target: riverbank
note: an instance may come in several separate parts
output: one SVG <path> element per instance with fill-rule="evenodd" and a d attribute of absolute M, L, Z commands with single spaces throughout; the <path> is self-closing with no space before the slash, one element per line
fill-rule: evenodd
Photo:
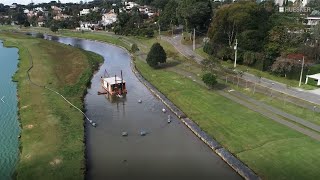
<path fill-rule="evenodd" d="M 179 53 L 175 52 L 173 47 L 162 41 L 159 41 L 165 49 L 169 57 L 168 64 L 172 65 L 163 69 L 155 70 L 151 69 L 145 62 L 143 58 L 148 51 L 148 47 L 157 39 L 140 39 L 132 37 L 125 38 L 137 43 L 141 51 L 135 54 L 136 63 L 137 67 L 146 79 L 156 87 L 184 112 L 190 117 L 206 132 L 256 172 L 260 177 L 268 179 L 313 179 L 319 176 L 319 172 L 316 167 L 320 166 L 318 159 L 320 154 L 319 142 L 312 139 L 277 123 L 265 117 L 223 97 L 214 91 L 209 91 L 198 83 L 199 77 L 197 73 L 201 73 L 201 68 L 197 67 L 193 62 L 180 57 Z M 98 39 L 108 43 L 109 35 L 102 34 L 78 33 L 73 33 L 73 37 L 86 38 L 94 40 Z"/>
<path fill-rule="evenodd" d="M 194 120 L 201 128 L 243 162 L 255 171 L 260 177 L 268 179 L 282 179 L 280 178 L 302 179 L 315 178 L 319 176 L 319 173 L 315 167 L 320 165 L 316 159 L 319 159 L 319 142 L 275 122 L 259 114 L 221 96 L 214 91 L 210 91 L 198 84 L 196 74 L 195 79 L 187 78 L 183 73 L 189 72 L 194 75 L 202 70 L 196 67 L 193 63 L 180 57 L 178 53 L 174 52 L 174 48 L 162 41 L 160 41 L 169 55 L 169 59 L 168 63 L 173 66 L 162 69 L 154 70 L 149 67 L 142 58 L 146 55 L 146 51 L 136 53 L 134 57 L 136 59 L 135 64 L 144 77 L 164 94 L 188 116 Z M 86 38 L 88 39 L 99 40 L 110 43 L 104 34 L 73 33 L 72 37 Z M 136 42 L 141 50 L 148 50 L 149 45 L 158 40 L 153 39 L 149 40 L 133 38 L 132 42 Z"/>
<path fill-rule="evenodd" d="M 54 93 L 40 87 L 34 86 L 28 81 L 26 72 L 30 66 L 30 57 L 33 61 L 33 67 L 30 71 L 30 77 L 36 84 L 45 85 L 56 90 L 62 94 L 70 101 L 78 107 L 83 108 L 83 99 L 94 70 L 98 68 L 98 64 L 104 61 L 102 57 L 90 52 L 86 52 L 79 49 L 53 42 L 18 34 L 6 33 L 0 33 L 0 38 L 4 40 L 6 46 L 18 47 L 20 57 L 19 68 L 13 79 L 18 82 L 19 108 L 20 121 L 22 129 L 20 142 L 21 146 L 20 161 L 16 170 L 15 178 L 20 179 L 42 179 L 44 176 L 47 179 L 84 179 L 85 165 L 84 122 L 84 117 L 80 112 L 73 108 L 62 99 Z"/>

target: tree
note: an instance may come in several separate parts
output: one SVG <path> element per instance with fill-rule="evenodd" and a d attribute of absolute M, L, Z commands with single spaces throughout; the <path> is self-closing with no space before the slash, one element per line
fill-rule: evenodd
<path fill-rule="evenodd" d="M 160 13 L 159 21 L 161 26 L 161 29 L 165 30 L 169 28 L 173 25 L 177 25 L 178 24 L 178 20 L 176 16 L 176 15 L 178 4 L 176 1 L 177 0 L 170 0 L 166 5 L 163 11 L 163 12 Z"/>
<path fill-rule="evenodd" d="M 159 63 L 165 63 L 167 58 L 166 54 L 162 46 L 158 43 L 154 43 L 151 48 L 147 56 L 147 58 L 146 60 L 149 65 L 150 66 L 154 68 L 158 67 Z"/>
<path fill-rule="evenodd" d="M 212 14 L 212 10 L 210 1 L 206 0 L 180 0 L 178 5 L 177 12 L 180 18 L 180 20 L 185 26 L 187 31 L 191 28 L 197 28 L 198 30 L 202 30 L 207 28 Z"/>
<path fill-rule="evenodd" d="M 56 24 L 52 24 L 54 25 L 51 25 L 50 30 L 53 32 L 57 32 L 58 30 L 58 26 Z"/>
<path fill-rule="evenodd" d="M 300 66 L 301 68 L 301 63 L 297 60 L 292 59 L 283 57 L 278 57 L 271 67 L 271 71 L 280 74 L 282 76 L 287 77 L 288 74 L 293 71 L 299 69 Z"/>
<path fill-rule="evenodd" d="M 217 84 L 216 76 L 213 74 L 211 73 L 207 73 L 202 76 L 202 80 L 205 84 L 211 88 L 216 84 Z"/>

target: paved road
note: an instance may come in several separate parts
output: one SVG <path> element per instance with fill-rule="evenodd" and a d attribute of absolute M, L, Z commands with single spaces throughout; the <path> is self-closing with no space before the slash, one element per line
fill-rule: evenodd
<path fill-rule="evenodd" d="M 298 98 L 315 104 L 320 105 L 320 94 L 315 93 L 313 92 L 318 92 L 316 91 L 308 91 L 297 88 L 293 88 L 287 89 L 287 85 L 274 81 L 265 78 L 261 78 L 260 83 L 260 85 L 263 85 L 272 89 Z M 173 37 L 160 36 L 164 40 L 165 40 L 173 45 L 179 52 L 185 56 L 185 57 L 194 59 L 194 60 L 200 64 L 201 62 L 204 58 L 199 55 L 193 51 L 191 46 L 189 46 L 181 44 L 181 40 L 182 36 L 181 35 L 177 35 Z M 248 73 L 243 73 L 245 74 L 241 77 L 244 79 L 251 82 L 259 83 L 259 78 L 253 75 Z"/>

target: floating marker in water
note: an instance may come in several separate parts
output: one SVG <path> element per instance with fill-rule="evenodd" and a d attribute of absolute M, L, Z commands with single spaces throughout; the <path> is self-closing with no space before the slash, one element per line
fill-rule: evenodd
<path fill-rule="evenodd" d="M 166 110 L 165 107 L 164 109 L 163 107 L 162 112 L 164 112 L 165 114 Z"/>
<path fill-rule="evenodd" d="M 142 103 L 142 100 L 140 99 L 139 98 L 138 103 Z"/>
<path fill-rule="evenodd" d="M 95 124 L 93 121 L 92 126 L 96 127 L 96 122 Z"/>
<path fill-rule="evenodd" d="M 122 132 L 122 136 L 128 136 L 128 133 L 126 132 Z"/>
<path fill-rule="evenodd" d="M 140 134 L 141 136 L 145 136 L 147 134 L 146 131 L 141 131 Z"/>

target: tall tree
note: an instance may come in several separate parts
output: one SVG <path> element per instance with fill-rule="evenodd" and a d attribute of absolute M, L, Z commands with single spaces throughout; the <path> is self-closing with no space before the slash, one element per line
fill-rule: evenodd
<path fill-rule="evenodd" d="M 158 43 L 154 43 L 151 48 L 147 56 L 147 58 L 146 60 L 149 65 L 150 66 L 154 68 L 158 67 L 159 63 L 165 63 L 167 58 L 166 54 L 162 46 Z"/>
<path fill-rule="evenodd" d="M 187 32 L 191 28 L 196 28 L 199 30 L 207 29 L 206 28 L 210 22 L 210 20 L 212 13 L 211 2 L 208 0 L 180 0 L 179 3 L 177 11 L 179 15 L 180 19 L 180 20 L 185 26 L 187 30 Z"/>
<path fill-rule="evenodd" d="M 177 25 L 178 24 L 178 20 L 176 14 L 177 16 L 177 12 L 178 2 L 177 4 L 176 0 L 170 0 L 166 5 L 163 12 L 160 13 L 159 21 L 162 29 L 165 30 L 169 28 L 173 25 Z"/>

